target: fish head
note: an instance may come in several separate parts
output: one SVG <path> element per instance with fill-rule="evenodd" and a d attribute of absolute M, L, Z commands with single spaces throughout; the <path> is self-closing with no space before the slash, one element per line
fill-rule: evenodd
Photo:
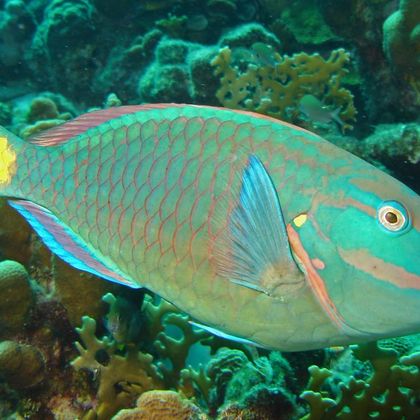
<path fill-rule="evenodd" d="M 420 331 L 420 196 L 392 177 L 363 162 L 360 169 L 346 175 L 333 177 L 328 190 L 316 194 L 308 211 L 294 217 L 288 227 L 291 248 L 296 261 L 305 274 L 308 282 L 319 302 L 333 323 L 347 335 L 353 337 L 375 338 L 402 335 Z"/>

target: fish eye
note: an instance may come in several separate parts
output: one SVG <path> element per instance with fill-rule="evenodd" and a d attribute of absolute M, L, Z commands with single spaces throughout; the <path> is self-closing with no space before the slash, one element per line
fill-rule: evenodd
<path fill-rule="evenodd" d="M 390 232 L 401 232 L 407 228 L 410 224 L 409 217 L 407 210 L 399 203 L 394 201 L 387 201 L 382 203 L 378 209 L 377 213 L 377 217 L 378 221 L 383 228 Z"/>

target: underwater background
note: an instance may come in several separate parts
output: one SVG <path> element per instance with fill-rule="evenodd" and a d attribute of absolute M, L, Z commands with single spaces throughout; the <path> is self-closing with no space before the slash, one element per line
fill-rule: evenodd
<path fill-rule="evenodd" d="M 381 168 L 418 192 L 420 188 L 420 1 L 414 0 L 51 0 L 0 0 L 0 124 L 25 139 L 91 110 L 130 104 L 171 102 L 201 104 L 254 111 L 304 127 Z M 420 419 L 420 337 L 415 335 L 368 344 L 292 353 L 263 350 L 216 337 L 191 325 L 188 316 L 152 294 L 115 285 L 71 268 L 48 251 L 25 222 L 3 199 L 0 203 L 0 419 L 352 419 Z"/>

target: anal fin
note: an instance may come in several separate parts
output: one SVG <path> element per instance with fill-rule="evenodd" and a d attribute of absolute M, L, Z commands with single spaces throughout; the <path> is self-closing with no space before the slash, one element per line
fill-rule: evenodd
<path fill-rule="evenodd" d="M 80 270 L 85 271 L 114 282 L 135 288 L 141 287 L 136 281 L 120 271 L 115 265 L 107 261 L 95 251 L 90 249 L 83 239 L 78 236 L 74 231 L 62 222 L 51 212 L 45 208 L 29 201 L 23 200 L 9 200 L 9 204 L 14 208 L 25 218 L 51 251 L 70 265 Z"/>

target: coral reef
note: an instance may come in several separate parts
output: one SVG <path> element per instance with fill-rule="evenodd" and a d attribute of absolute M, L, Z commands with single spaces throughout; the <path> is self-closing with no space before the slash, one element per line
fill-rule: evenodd
<path fill-rule="evenodd" d="M 20 131 L 20 137 L 27 138 L 36 134 L 37 133 L 47 129 L 52 128 L 63 123 L 72 117 L 71 113 L 67 112 L 60 113 L 57 104 L 51 97 L 45 96 L 37 96 L 31 101 L 26 118 L 26 122 L 30 124 Z"/>
<path fill-rule="evenodd" d="M 196 406 L 188 400 L 183 398 L 177 393 L 173 391 L 163 390 L 165 391 L 149 391 L 142 394 L 137 401 L 137 407 L 132 409 L 127 409 L 121 410 L 118 414 L 113 417 L 113 420 L 128 420 L 132 419 L 145 420 L 171 419 L 176 420 L 206 420 L 207 416 Z"/>
<path fill-rule="evenodd" d="M 140 95 L 145 102 L 155 102 L 158 100 L 165 102 L 183 102 L 187 103 L 192 101 L 192 86 L 187 62 L 189 53 L 200 47 L 198 45 L 176 40 L 167 40 L 163 39 L 158 45 L 156 49 L 156 60 L 147 70 L 140 80 L 138 89 Z"/>
<path fill-rule="evenodd" d="M 84 344 L 84 348 L 80 343 L 76 343 L 80 356 L 71 363 L 76 369 L 87 368 L 98 373 L 100 380 L 97 394 L 98 404 L 94 411 L 95 418 L 102 419 L 107 419 L 121 408 L 127 407 L 136 395 L 148 390 L 160 388 L 162 383 L 158 372 L 152 363 L 153 357 L 149 354 L 141 352 L 134 347 L 128 347 L 125 355 L 119 355 L 117 343 L 105 336 L 102 340 L 95 338 L 96 324 L 94 319 L 87 317 L 83 317 L 82 327 L 77 329 Z M 102 356 L 103 363 L 99 362 Z"/>
<path fill-rule="evenodd" d="M 0 338 L 12 337 L 22 331 L 28 316 L 29 311 L 33 303 L 33 294 L 26 269 L 20 263 L 13 261 L 8 260 L 0 262 L 0 293 L 1 297 L 0 304 Z"/>
<path fill-rule="evenodd" d="M 37 73 L 41 80 L 45 81 L 55 88 L 59 86 L 62 92 L 76 97 L 83 92 L 92 79 L 95 68 L 92 57 L 96 48 L 96 30 L 98 16 L 96 10 L 90 2 L 85 0 L 70 1 L 64 0 L 54 0 L 48 4 L 44 12 L 44 18 L 41 24 L 37 27 L 32 41 L 30 66 L 33 71 Z M 65 44 L 72 45 L 71 49 L 62 48 Z"/>
<path fill-rule="evenodd" d="M 408 80 L 400 75 L 395 75 L 385 56 L 389 51 L 393 28 L 383 27 L 384 22 L 394 11 L 397 1 L 380 1 L 374 2 L 362 0 L 324 0 L 317 3 L 324 18 L 334 33 L 342 37 L 344 43 L 352 47 L 361 83 L 359 87 L 363 110 L 371 124 L 396 122 L 414 120 L 418 114 L 418 88 L 412 79 Z M 411 1 L 411 8 L 419 2 Z M 411 57 L 415 60 L 416 53 L 412 52 Z M 410 15 L 415 19 L 416 13 Z M 397 21 L 391 19 L 390 24 Z M 400 51 L 406 51 L 404 46 Z"/>
<path fill-rule="evenodd" d="M 0 219 L 0 258 L 3 260 L 13 260 L 21 263 L 28 267 L 31 256 L 30 241 L 31 237 L 31 233 L 27 224 L 9 205 L 8 207 L 6 200 L 2 198 L 0 201 L 0 209 L 2 216 Z"/>
<path fill-rule="evenodd" d="M 12 388 L 19 389 L 29 388 L 37 385 L 44 379 L 46 374 L 45 369 L 45 362 L 42 353 L 35 347 L 30 345 L 22 344 L 12 341 L 2 341 L 0 344 L 0 378 L 8 383 Z"/>
<path fill-rule="evenodd" d="M 220 76 L 221 86 L 216 95 L 222 105 L 230 108 L 251 110 L 278 118 L 293 121 L 299 108 L 299 101 L 304 95 L 309 93 L 323 100 L 325 104 L 341 107 L 339 116 L 345 123 L 355 120 L 356 110 L 353 103 L 353 96 L 350 91 L 341 86 L 341 81 L 346 72 L 345 66 L 349 59 L 349 54 L 342 49 L 332 51 L 329 58 L 325 60 L 318 54 L 309 55 L 305 53 L 295 54 L 291 57 L 273 53 L 272 62 L 246 65 L 245 71 L 238 70 L 238 66 L 235 62 L 235 51 L 225 46 L 212 61 L 216 75 Z"/>
<path fill-rule="evenodd" d="M 99 340 L 96 335 L 97 324 L 93 318 L 84 317 L 82 327 L 78 329 L 82 344 L 76 343 L 79 355 L 71 364 L 77 369 L 87 369 L 95 374 L 98 384 L 96 396 L 97 405 L 89 411 L 89 416 L 95 416 L 99 419 L 108 417 L 118 412 L 119 408 L 129 407 L 138 396 L 158 394 L 147 393 L 148 390 L 175 389 L 184 396 L 195 400 L 205 407 L 210 417 L 224 418 L 221 413 L 236 410 L 248 410 L 269 416 L 276 416 L 278 412 L 283 413 L 281 418 L 291 418 L 298 411 L 293 392 L 297 387 L 291 366 L 279 353 L 273 352 L 266 356 L 259 356 L 257 350 L 251 351 L 245 346 L 212 337 L 204 330 L 196 330 L 188 321 L 188 317 L 178 313 L 172 305 L 162 300 L 156 304 L 152 300 L 150 296 L 146 296 L 142 308 L 144 328 L 136 343 L 126 334 L 124 340 L 118 333 L 119 340 L 107 334 Z M 127 322 L 126 310 L 130 305 L 119 297 L 108 294 L 103 298 L 111 305 L 106 319 L 108 324 L 111 318 L 118 318 L 121 323 Z M 142 416 L 146 409 L 143 405 L 145 397 L 139 399 L 137 408 L 121 412 L 125 415 Z M 194 367 L 188 361 L 194 348 L 198 352 L 200 363 Z M 205 346 L 209 346 L 212 351 L 208 363 L 203 365 Z M 187 406 L 189 410 L 193 405 L 185 402 Z M 126 326 L 121 330 L 127 332 Z M 236 346 L 237 349 L 227 348 Z M 122 318 L 116 314 L 121 313 Z"/>
<path fill-rule="evenodd" d="M 21 63 L 22 56 L 26 56 L 32 32 L 36 26 L 35 17 L 24 1 L 16 0 L 5 2 L 4 10 L 0 11 L 0 65 L 6 68 L 13 69 L 13 71 L 7 72 L 2 72 L 5 76 L 8 74 L 15 78 L 17 73 L 23 73 Z"/>
<path fill-rule="evenodd" d="M 417 191 L 420 191 L 420 184 L 418 175 L 417 177 L 420 155 L 420 128 L 418 123 L 409 123 L 407 124 L 381 124 L 376 126 L 374 132 L 361 141 L 351 137 L 326 136 L 329 140 L 366 160 L 397 177 Z"/>
<path fill-rule="evenodd" d="M 288 388 L 287 381 L 288 376 L 293 378 L 293 370 L 286 360 L 277 352 L 271 352 L 268 357 L 264 356 L 258 358 L 252 361 L 248 361 L 240 368 L 234 372 L 226 387 L 224 402 L 224 407 L 235 407 L 243 410 L 251 408 L 260 413 L 264 413 L 268 418 L 289 419 L 294 417 L 297 411 L 295 398 Z"/>
<path fill-rule="evenodd" d="M 416 402 L 419 398 L 420 386 L 419 374 L 420 360 L 420 353 L 416 352 L 399 358 L 397 351 L 390 348 L 386 349 L 378 347 L 376 343 L 354 347 L 354 356 L 361 360 L 370 362 L 373 368 L 372 372 L 364 379 L 356 379 L 350 374 L 347 380 L 340 383 L 338 395 L 334 398 L 322 389 L 326 382 L 333 374 L 329 369 L 313 366 L 309 368 L 311 378 L 308 384 L 308 389 L 301 394 L 301 398 L 308 402 L 311 408 L 310 413 L 302 418 L 306 420 L 368 418 L 373 416 L 385 419 L 415 418 L 420 415 L 420 410 Z"/>
<path fill-rule="evenodd" d="M 290 49 L 292 45 L 321 45 L 325 43 L 339 42 L 339 37 L 333 33 L 331 29 L 326 23 L 316 1 L 312 0 L 299 0 L 290 4 L 289 7 L 284 7 L 279 10 L 277 17 L 271 25 L 271 28 L 278 37 L 287 41 L 287 48 Z"/>
<path fill-rule="evenodd" d="M 105 313 L 106 306 L 101 300 L 101 296 L 107 292 L 115 290 L 117 287 L 97 277 L 84 272 L 79 272 L 56 257 L 52 256 L 51 260 L 52 268 L 52 295 L 65 309 L 69 322 L 74 326 L 79 326 L 82 316 L 88 315 L 98 319 Z M 80 292 L 83 293 L 83 300 L 80 296 Z"/>
<path fill-rule="evenodd" d="M 125 312 L 131 304 L 111 294 L 107 294 L 103 298 L 110 306 L 106 321 L 113 336 L 106 335 L 99 340 L 96 336 L 96 321 L 92 318 L 85 316 L 81 327 L 77 329 L 83 343 L 76 343 L 79 355 L 71 364 L 77 369 L 88 369 L 100 378 L 97 393 L 97 406 L 91 410 L 91 414 L 104 419 L 114 414 L 121 408 L 129 406 L 139 395 L 148 390 L 173 388 L 182 390 L 189 396 L 193 395 L 192 386 L 198 386 L 206 395 L 204 388 L 209 386 L 208 381 L 187 368 L 187 358 L 192 347 L 202 340 L 209 337 L 208 333 L 201 331 L 195 331 L 188 321 L 188 317 L 178 313 L 172 305 L 162 300 L 158 304 L 154 304 L 150 296 L 145 298 L 142 307 L 145 319 L 142 338 L 133 343 L 133 337 L 126 328 L 130 322 Z M 182 335 L 178 338 L 172 334 L 175 330 Z M 117 330 L 114 326 L 109 327 L 110 323 L 114 324 L 118 320 Z M 140 321 L 139 316 L 134 316 L 135 320 Z M 153 343 L 152 347 L 147 343 Z"/>
<path fill-rule="evenodd" d="M 404 75 L 417 86 L 417 91 L 419 94 L 419 103 L 420 101 L 420 61 L 419 57 L 420 51 L 420 26 L 419 22 L 420 10 L 420 5 L 418 1 L 414 0 L 401 0 L 399 10 L 390 15 L 385 21 L 383 25 L 383 48 L 388 59 L 396 70 Z"/>

